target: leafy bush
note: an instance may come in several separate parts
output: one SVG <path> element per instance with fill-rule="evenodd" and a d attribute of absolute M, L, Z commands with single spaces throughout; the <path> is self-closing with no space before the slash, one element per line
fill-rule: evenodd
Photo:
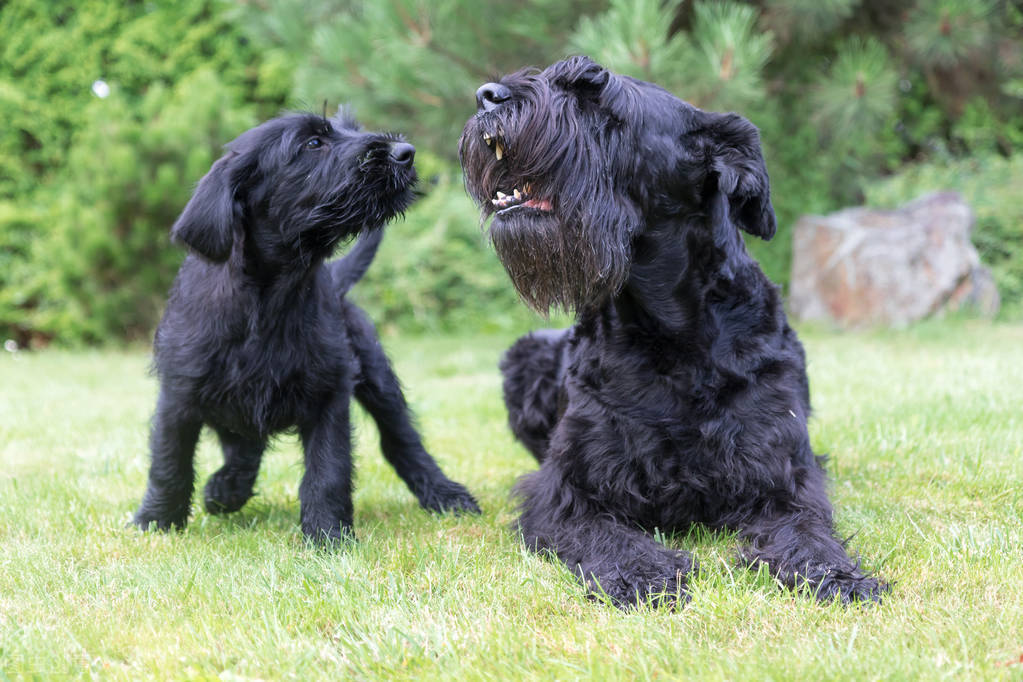
<path fill-rule="evenodd" d="M 5 340 L 11 338 L 21 345 L 27 345 L 32 337 L 32 329 L 25 319 L 24 309 L 34 307 L 28 288 L 24 284 L 28 278 L 27 263 L 32 247 L 35 228 L 45 220 L 40 214 L 28 207 L 3 200 L 0 204 L 0 322 L 0 332 Z"/>
<path fill-rule="evenodd" d="M 293 99 L 306 107 L 318 107 L 326 99 L 332 105 L 348 103 L 368 128 L 405 132 L 413 143 L 453 160 L 459 135 L 466 119 L 475 109 L 473 93 L 483 83 L 509 71 L 528 66 L 542 66 L 563 56 L 564 39 L 578 18 L 603 6 L 599 0 L 525 0 L 510 3 L 499 0 L 428 2 L 420 0 L 359 1 L 345 0 L 240 0 L 235 14 L 256 42 L 263 46 L 270 61 L 294 66 Z"/>
<path fill-rule="evenodd" d="M 0 202 L 0 247 L 0 286 L 0 334 L 23 342 L 93 342 L 148 337 L 182 251 L 169 247 L 168 230 L 198 180 L 227 141 L 260 118 L 281 108 L 289 78 L 262 77 L 259 51 L 226 19 L 215 0 L 186 0 L 176 3 L 41 2 L 13 0 L 1 6 L 0 113 L 7 123 L 0 131 Z"/>
<path fill-rule="evenodd" d="M 378 254 L 366 277 L 354 290 L 354 296 L 385 331 L 399 328 L 412 331 L 466 330 L 483 331 L 503 330 L 527 323 L 540 324 L 539 319 L 518 302 L 516 294 L 479 223 L 479 212 L 464 191 L 460 177 L 454 169 L 440 171 L 433 179 L 426 195 L 408 212 L 405 221 L 399 220 L 386 227 L 387 234 Z M 430 163 L 417 162 L 429 174 Z"/>
<path fill-rule="evenodd" d="M 773 242 L 748 241 L 770 277 L 785 285 L 791 260 L 790 227 L 803 213 L 825 213 L 865 199 L 901 201 L 939 185 L 962 190 L 978 209 L 977 241 L 1011 309 L 1022 294 L 1018 218 L 1006 178 L 1017 178 L 1023 147 L 1023 12 L 1017 3 L 994 0 L 830 0 L 762 0 L 756 3 L 703 0 L 522 0 L 456 0 L 428 3 L 417 0 L 195 0 L 113 3 L 102 0 L 6 0 L 0 8 L 0 203 L 0 335 L 24 341 L 94 342 L 148 336 L 182 251 L 170 246 L 166 230 L 222 144 L 251 123 L 275 115 L 286 103 L 312 109 L 348 102 L 368 128 L 401 131 L 417 146 L 426 196 L 391 233 L 359 294 L 384 327 L 417 330 L 502 327 L 531 318 L 517 301 L 479 227 L 476 213 L 459 186 L 455 154 L 458 133 L 473 109 L 472 93 L 482 82 L 524 66 L 543 66 L 570 53 L 586 52 L 612 69 L 654 81 L 703 108 L 740 111 L 760 128 L 780 229 Z"/>
<path fill-rule="evenodd" d="M 977 247 L 983 263 L 990 267 L 1003 301 L 1002 318 L 1023 319 L 1023 204 L 1018 196 L 1023 185 L 1023 154 L 1007 159 L 990 154 L 965 160 L 952 160 L 909 166 L 893 177 L 871 183 L 867 188 L 867 198 L 871 205 L 893 207 L 935 190 L 953 190 L 962 194 L 975 212 L 976 220 L 972 240 Z"/>
<path fill-rule="evenodd" d="M 67 340 L 95 342 L 116 338 L 135 339 L 148 337 L 159 315 L 167 290 L 184 252 L 170 246 L 169 229 L 189 197 L 193 186 L 220 154 L 221 145 L 256 122 L 252 112 L 238 106 L 229 90 L 212 70 L 205 67 L 184 78 L 171 89 L 159 85 L 149 89 L 136 107 L 117 89 L 106 99 L 92 101 L 82 113 L 82 129 L 75 137 L 63 178 L 65 189 L 57 197 L 52 230 L 34 241 L 31 261 L 48 265 L 26 283 L 38 305 L 30 311 L 32 329 Z"/>
<path fill-rule="evenodd" d="M 763 70 L 772 52 L 772 35 L 757 29 L 757 9 L 734 2 L 698 2 L 693 5 L 692 28 L 686 32 L 671 33 L 668 29 L 683 4 L 678 0 L 664 4 L 658 0 L 613 0 L 608 11 L 594 17 L 583 17 L 570 39 L 571 51 L 587 54 L 599 62 L 619 72 L 656 83 L 699 107 L 710 110 L 760 111 L 766 93 Z"/>

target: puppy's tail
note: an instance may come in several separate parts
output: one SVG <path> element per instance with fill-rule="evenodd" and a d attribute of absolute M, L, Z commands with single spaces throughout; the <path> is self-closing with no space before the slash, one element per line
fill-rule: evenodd
<path fill-rule="evenodd" d="M 343 295 L 357 282 L 364 276 L 373 260 L 383 236 L 384 228 L 376 228 L 361 234 L 358 240 L 346 255 L 340 259 L 329 264 L 328 267 L 337 291 L 339 295 Z"/>

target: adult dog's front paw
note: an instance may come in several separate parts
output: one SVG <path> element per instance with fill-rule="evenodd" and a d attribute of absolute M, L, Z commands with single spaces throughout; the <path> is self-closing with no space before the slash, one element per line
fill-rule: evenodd
<path fill-rule="evenodd" d="M 605 597 L 618 608 L 626 609 L 633 608 L 641 604 L 673 609 L 685 606 L 691 598 L 688 589 L 688 576 L 697 570 L 697 562 L 688 552 L 665 550 L 655 563 L 625 562 L 602 567 L 600 573 L 579 568 L 592 597 L 597 599 Z"/>
<path fill-rule="evenodd" d="M 876 577 L 862 575 L 857 571 L 850 572 L 834 570 L 824 575 L 819 581 L 810 583 L 814 590 L 816 598 L 822 602 L 831 601 L 837 599 L 844 604 L 863 603 L 869 604 L 881 602 L 883 597 L 890 591 L 889 585 Z"/>

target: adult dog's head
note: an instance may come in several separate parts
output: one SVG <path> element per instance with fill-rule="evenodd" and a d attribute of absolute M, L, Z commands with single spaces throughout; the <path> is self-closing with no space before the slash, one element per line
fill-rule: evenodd
<path fill-rule="evenodd" d="M 377 228 L 412 204 L 416 177 L 413 165 L 415 148 L 394 135 L 367 132 L 341 111 L 332 119 L 302 112 L 273 119 L 245 132 L 226 146 L 226 152 L 200 181 L 193 196 L 172 228 L 172 238 L 209 261 L 224 262 L 236 251 L 243 253 L 248 266 L 271 271 L 294 263 L 306 267 L 330 255 L 340 240 L 363 231 Z"/>
<path fill-rule="evenodd" d="M 494 216 L 489 235 L 518 292 L 530 306 L 544 313 L 552 307 L 582 309 L 597 305 L 619 291 L 628 279 L 637 239 L 644 233 L 670 223 L 700 221 L 716 243 L 727 249 L 743 248 L 736 227 L 768 240 L 775 232 L 775 220 L 769 197 L 769 185 L 756 127 L 738 115 L 703 112 L 655 85 L 618 75 L 583 57 L 572 57 L 540 71 L 526 69 L 480 87 L 476 94 L 478 110 L 465 126 L 458 148 L 467 190 L 481 208 L 483 219 Z"/>

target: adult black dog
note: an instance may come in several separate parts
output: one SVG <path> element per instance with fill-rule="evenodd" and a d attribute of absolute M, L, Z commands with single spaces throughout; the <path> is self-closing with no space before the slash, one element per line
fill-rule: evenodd
<path fill-rule="evenodd" d="M 155 338 L 155 366 L 161 383 L 151 435 L 152 461 L 146 493 L 133 522 L 142 528 L 186 525 L 194 482 L 193 457 L 202 424 L 214 428 L 223 447 L 224 463 L 205 487 L 205 509 L 214 514 L 239 510 L 250 497 L 268 438 L 283 430 L 296 428 L 304 446 L 305 471 L 299 491 L 302 529 L 309 538 L 326 543 L 352 534 L 352 471 L 349 405 L 353 394 L 374 418 L 380 430 L 382 452 L 426 509 L 479 511 L 466 488 L 448 479 L 424 448 L 415 429 L 399 385 L 368 318 L 344 294 L 366 272 L 382 236 L 382 224 L 411 205 L 415 180 L 414 147 L 397 137 L 363 131 L 341 112 L 334 119 L 298 113 L 271 120 L 237 137 L 201 181 L 172 230 L 172 237 L 191 249 L 179 272 Z M 343 259 L 324 265 L 339 242 L 359 233 L 359 241 Z"/>
<path fill-rule="evenodd" d="M 539 71 L 518 72 L 477 90 L 478 113 L 467 122 L 459 147 L 467 190 L 492 220 L 491 239 L 520 296 L 541 313 L 556 305 L 576 310 L 577 322 L 570 330 L 536 332 L 518 340 L 501 362 L 512 431 L 542 464 L 519 482 L 521 532 L 530 548 L 553 552 L 591 586 L 621 605 L 655 597 L 686 600 L 686 579 L 695 566 L 690 554 L 660 545 L 643 530 L 685 528 L 695 523 L 737 531 L 746 542 L 744 556 L 749 563 L 763 562 L 785 585 L 809 587 L 821 599 L 878 600 L 886 586 L 861 571 L 835 536 L 821 460 L 812 453 L 806 423 L 810 410 L 803 349 L 786 320 L 778 292 L 746 251 L 739 229 L 768 240 L 776 229 L 757 129 L 740 115 L 701 112 L 655 85 L 611 73 L 588 59 L 577 56 Z"/>

